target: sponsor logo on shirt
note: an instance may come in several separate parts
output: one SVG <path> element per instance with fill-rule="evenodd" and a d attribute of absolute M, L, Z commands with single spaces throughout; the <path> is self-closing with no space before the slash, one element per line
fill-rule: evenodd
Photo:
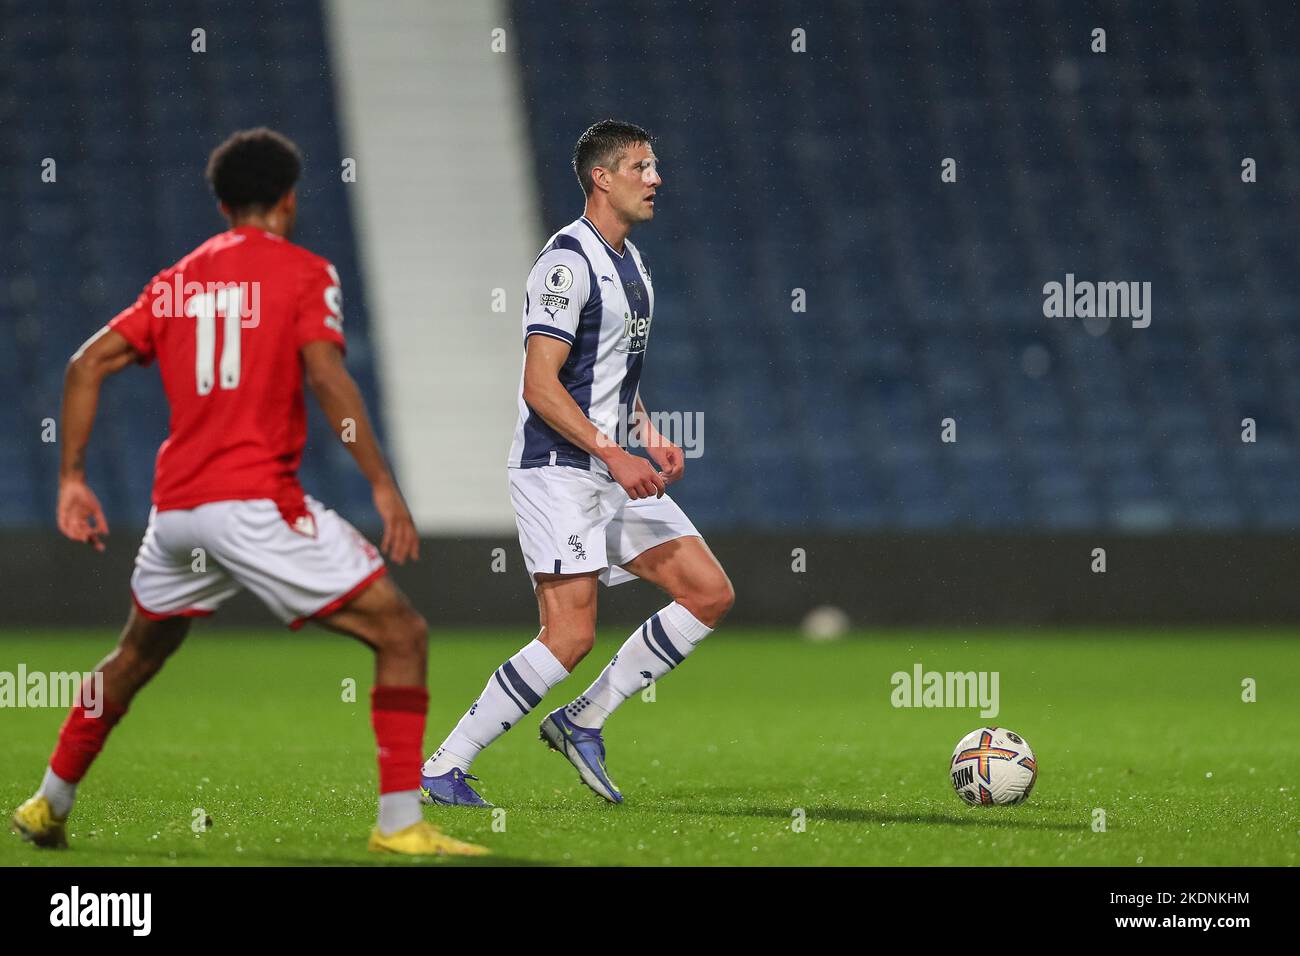
<path fill-rule="evenodd" d="M 630 315 L 625 313 L 622 338 L 616 347 L 616 351 L 627 353 L 641 353 L 646 351 L 652 318 L 651 316 L 642 316 L 634 312 Z"/>

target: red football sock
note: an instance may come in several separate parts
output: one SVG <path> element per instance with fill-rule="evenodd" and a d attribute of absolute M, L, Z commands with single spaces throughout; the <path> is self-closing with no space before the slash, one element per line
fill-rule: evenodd
<path fill-rule="evenodd" d="M 428 701 L 428 689 L 418 686 L 375 686 L 371 693 L 372 722 L 378 746 L 380 794 L 416 790 L 420 784 L 420 770 L 423 759 L 423 741 Z"/>
<path fill-rule="evenodd" d="M 80 782 L 101 750 L 109 733 L 126 712 L 126 709 L 104 698 L 102 712 L 98 717 L 88 715 L 82 702 L 74 703 L 60 731 L 58 742 L 48 765 L 61 779 L 70 783 Z"/>

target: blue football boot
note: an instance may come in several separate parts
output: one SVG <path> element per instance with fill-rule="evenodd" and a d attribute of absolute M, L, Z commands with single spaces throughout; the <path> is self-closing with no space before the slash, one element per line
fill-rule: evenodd
<path fill-rule="evenodd" d="M 421 803 L 428 805 L 453 805 L 489 808 L 494 805 L 485 801 L 466 781 L 479 779 L 477 777 L 466 773 L 459 768 L 454 767 L 446 773 L 432 777 L 421 775 L 420 797 Z"/>
<path fill-rule="evenodd" d="M 605 749 L 602 736 L 599 730 L 580 727 L 571 721 L 562 707 L 549 714 L 541 724 L 540 737 L 550 748 L 563 754 L 578 771 L 582 782 L 607 801 L 617 804 L 624 802 L 621 793 L 609 778 L 605 765 Z"/>

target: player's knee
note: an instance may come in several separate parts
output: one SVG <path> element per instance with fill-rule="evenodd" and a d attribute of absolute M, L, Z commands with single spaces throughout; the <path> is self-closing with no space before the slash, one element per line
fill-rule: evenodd
<path fill-rule="evenodd" d="M 116 667 L 130 683 L 145 683 L 160 670 L 166 659 L 165 655 L 145 653 L 138 647 L 129 643 L 123 643 L 116 649 L 113 660 Z"/>
<path fill-rule="evenodd" d="M 558 658 L 562 661 L 569 670 L 586 656 L 594 646 L 595 632 L 594 626 L 584 621 L 580 623 L 570 622 L 561 626 L 553 626 L 546 628 L 547 642 L 554 647 Z"/>
<path fill-rule="evenodd" d="M 413 658 L 422 658 L 427 650 L 427 622 L 422 615 L 408 605 L 394 610 L 384 615 L 375 628 L 375 633 L 370 636 L 370 642 L 377 648 L 387 654 Z"/>
<path fill-rule="evenodd" d="M 401 649 L 404 653 L 414 656 L 423 657 L 427 652 L 427 641 L 428 625 L 426 619 L 418 612 L 408 607 L 401 614 L 396 628 Z"/>
<path fill-rule="evenodd" d="M 583 625 L 569 629 L 569 646 L 581 656 L 585 656 L 594 647 L 595 637 L 594 627 Z"/>
<path fill-rule="evenodd" d="M 688 598 L 684 603 L 697 619 L 710 628 L 714 628 L 719 625 L 733 606 L 735 597 L 734 590 L 730 582 L 725 575 L 721 575 L 718 579 L 699 589 Z"/>
<path fill-rule="evenodd" d="M 423 642 L 427 636 L 429 628 L 428 622 L 419 612 L 412 608 L 409 608 L 406 616 L 407 620 L 407 626 L 419 641 Z"/>

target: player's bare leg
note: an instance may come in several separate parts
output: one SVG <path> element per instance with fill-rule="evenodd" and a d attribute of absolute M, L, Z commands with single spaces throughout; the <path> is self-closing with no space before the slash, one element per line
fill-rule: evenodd
<path fill-rule="evenodd" d="M 710 629 L 716 629 L 734 604 L 734 590 L 726 573 L 705 542 L 699 537 L 688 536 L 675 539 L 647 550 L 622 567 L 640 578 L 656 585 Z"/>
<path fill-rule="evenodd" d="M 536 592 L 541 626 L 538 640 L 546 646 L 567 671 L 571 671 L 590 651 L 594 643 L 596 622 L 598 578 L 596 574 L 568 575 L 538 574 Z"/>
<path fill-rule="evenodd" d="M 596 616 L 596 576 L 566 577 L 539 574 L 538 599 L 543 628 L 540 638 L 570 670 L 587 655 L 594 643 Z M 565 756 L 578 772 L 582 782 L 600 796 L 612 803 L 622 803 L 622 796 L 606 771 L 604 742 L 598 729 L 592 730 L 579 726 L 572 721 L 566 706 L 547 714 L 540 727 L 540 737 L 549 747 Z"/>
<path fill-rule="evenodd" d="M 10 825 L 25 839 L 40 847 L 66 847 L 66 820 L 73 807 L 78 785 L 103 747 L 110 731 L 121 720 L 135 695 L 158 673 L 168 658 L 179 647 L 188 632 L 190 621 L 187 617 L 149 618 L 133 608 L 116 647 L 96 666 L 90 687 L 83 686 L 61 729 L 58 742 L 38 792 L 16 810 Z"/>
<path fill-rule="evenodd" d="M 160 620 L 148 618 L 133 608 L 117 645 L 94 669 L 102 674 L 104 697 L 124 709 L 128 707 L 134 697 L 161 669 L 169 657 L 178 649 L 189 632 L 191 618 L 182 616 L 168 617 Z"/>
<path fill-rule="evenodd" d="M 477 779 L 467 772 L 480 752 L 540 704 L 542 699 L 589 651 L 594 641 L 597 579 L 596 573 L 573 575 L 538 574 L 535 578 L 541 628 L 537 637 L 494 671 L 482 692 L 422 769 L 422 795 L 426 803 L 483 807 L 490 806 L 466 781 Z"/>
<path fill-rule="evenodd" d="M 704 541 L 696 536 L 683 536 L 649 549 L 622 567 L 657 586 L 672 598 L 672 603 L 661 609 L 632 634 L 615 659 L 586 692 L 571 704 L 571 714 L 579 724 L 598 729 L 621 702 L 675 668 L 722 621 L 734 602 L 734 590 L 724 570 Z"/>
<path fill-rule="evenodd" d="M 484 848 L 450 838 L 421 818 L 419 782 L 427 704 L 427 623 L 386 575 L 381 577 L 336 612 L 318 620 L 323 626 L 356 638 L 372 648 L 376 656 L 375 684 L 371 696 L 372 723 L 377 741 L 380 791 L 378 824 L 370 836 L 369 847 L 372 851 L 416 854 L 480 855 L 489 852 Z"/>
<path fill-rule="evenodd" d="M 375 654 L 375 686 L 425 687 L 427 680 L 427 623 L 388 577 L 384 576 L 377 579 L 360 594 L 337 611 L 316 621 L 323 626 L 355 638 L 371 647 Z"/>
<path fill-rule="evenodd" d="M 673 599 L 632 634 L 591 686 L 570 704 L 550 714 L 541 729 L 545 738 L 568 756 L 590 788 L 612 802 L 622 802 L 622 796 L 613 785 L 604 764 L 605 751 L 602 732 L 605 721 L 621 703 L 679 665 L 722 620 L 734 602 L 734 591 L 720 564 L 701 538 L 687 535 L 651 548 L 621 567 L 661 588 Z"/>

